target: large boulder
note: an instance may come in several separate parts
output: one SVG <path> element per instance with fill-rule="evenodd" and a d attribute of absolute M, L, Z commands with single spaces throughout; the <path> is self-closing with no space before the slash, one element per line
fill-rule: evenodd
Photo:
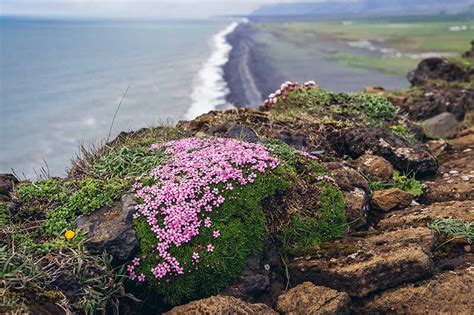
<path fill-rule="evenodd" d="M 425 133 L 427 137 L 434 139 L 441 138 L 450 138 L 456 135 L 459 129 L 459 124 L 454 115 L 448 112 L 444 112 L 424 121 L 422 124 Z"/>
<path fill-rule="evenodd" d="M 301 315 L 310 314 L 349 314 L 351 300 L 348 294 L 343 292 L 339 292 L 333 289 L 321 286 L 317 286 L 309 282 L 304 282 L 285 293 L 278 298 L 277 309 L 280 313 L 287 314 Z"/>
<path fill-rule="evenodd" d="M 418 176 L 426 176 L 435 174 L 437 170 L 438 166 L 436 159 L 426 147 L 421 145 L 410 145 L 407 141 L 392 133 L 381 128 L 354 128 L 342 130 L 338 139 L 335 143 L 337 149 L 343 153 L 350 155 L 353 158 L 357 158 L 365 154 L 369 153 L 381 156 L 390 162 L 396 168 L 400 170 L 413 172 Z"/>
<path fill-rule="evenodd" d="M 413 200 L 413 196 L 409 193 L 398 188 L 391 188 L 375 191 L 372 197 L 371 202 L 371 206 L 375 209 L 383 211 L 389 211 L 394 209 L 406 207 L 410 205 Z"/>
<path fill-rule="evenodd" d="M 99 253 L 106 251 L 116 259 L 122 261 L 126 260 L 132 257 L 139 248 L 139 244 L 132 222 L 132 217 L 135 211 L 135 203 L 132 195 L 124 195 L 121 199 L 115 206 L 102 208 L 94 212 L 89 216 L 80 216 L 77 220 L 77 227 L 87 232 L 88 238 L 86 245 L 90 252 L 95 253 Z"/>
<path fill-rule="evenodd" d="M 446 59 L 433 57 L 425 59 L 420 62 L 415 70 L 411 71 L 407 76 L 412 85 L 415 86 L 423 85 L 427 82 L 433 80 L 441 80 L 450 82 L 455 81 L 467 81 L 469 78 L 469 72 L 465 69 L 459 65 L 455 63 L 447 61 Z"/>
<path fill-rule="evenodd" d="M 18 180 L 14 175 L 10 174 L 0 174 L 0 200 L 5 199 L 9 199 L 9 195 L 12 190 L 14 186 L 14 185 L 18 183 Z"/>
<path fill-rule="evenodd" d="M 188 304 L 176 307 L 163 314 L 167 315 L 190 314 L 207 314 L 211 315 L 226 314 L 265 314 L 272 315 L 277 313 L 269 307 L 264 304 L 252 304 L 244 302 L 241 300 L 234 297 L 226 296 L 213 296 L 208 298 L 195 301 Z"/>

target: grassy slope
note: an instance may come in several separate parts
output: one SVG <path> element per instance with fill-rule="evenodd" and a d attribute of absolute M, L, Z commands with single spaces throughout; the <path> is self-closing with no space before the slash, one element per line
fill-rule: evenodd
<path fill-rule="evenodd" d="M 424 53 L 431 52 L 459 54 L 469 49 L 469 43 L 474 37 L 474 31 L 450 31 L 448 27 L 458 25 L 474 26 L 474 20 L 433 21 L 391 21 L 386 23 L 381 21 L 355 21 L 350 25 L 344 25 L 340 22 L 293 22 L 282 24 L 269 23 L 262 25 L 263 29 L 281 32 L 290 35 L 292 39 L 304 41 L 321 37 L 347 42 L 351 41 L 368 40 L 382 42 L 381 47 L 394 49 L 403 53 Z M 405 57 L 372 56 L 339 51 L 333 53 L 329 58 L 353 66 L 377 70 L 389 73 L 401 75 L 416 67 L 420 59 Z"/>

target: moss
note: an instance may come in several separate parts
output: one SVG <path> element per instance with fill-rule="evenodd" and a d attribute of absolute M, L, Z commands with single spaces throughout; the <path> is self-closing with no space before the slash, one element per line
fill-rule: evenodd
<path fill-rule="evenodd" d="M 311 216 L 305 216 L 301 214 L 294 214 L 291 218 L 290 225 L 281 232 L 280 237 L 283 243 L 283 249 L 286 254 L 293 255 L 301 255 L 318 248 L 321 243 L 327 241 L 343 236 L 347 227 L 344 199 L 342 193 L 332 183 L 322 183 L 320 198 L 321 209 L 314 209 Z"/>
<path fill-rule="evenodd" d="M 410 143 L 414 143 L 416 142 L 416 138 L 415 137 L 408 129 L 405 125 L 404 125 L 398 124 L 400 125 L 394 125 L 389 128 L 391 131 Z"/>
<path fill-rule="evenodd" d="M 124 192 L 129 182 L 117 179 L 108 181 L 88 178 L 84 180 L 70 181 L 65 183 L 63 186 L 74 190 L 64 198 L 63 204 L 47 212 L 47 219 L 43 225 L 46 231 L 50 234 L 62 233 L 67 229 L 73 229 L 75 226 L 75 219 L 79 214 L 89 215 L 94 211 L 103 207 L 112 205 Z"/>
<path fill-rule="evenodd" d="M 220 231 L 221 237 L 213 238 L 211 230 L 205 229 L 189 243 L 177 248 L 172 249 L 171 254 L 180 261 L 190 261 L 193 251 L 200 251 L 201 259 L 198 267 L 184 264 L 185 274 L 173 277 L 160 283 L 156 280 L 151 280 L 151 285 L 167 304 L 173 305 L 215 294 L 228 285 L 237 277 L 243 268 L 248 257 L 262 250 L 264 242 L 266 238 L 265 217 L 262 207 L 262 201 L 266 198 L 286 189 L 291 183 L 286 179 L 291 178 L 291 169 L 284 167 L 280 167 L 264 175 L 259 175 L 251 185 L 240 186 L 234 183 L 235 189 L 224 194 L 225 200 L 218 211 L 209 213 L 214 229 Z M 142 217 L 134 221 L 137 234 L 140 240 L 142 259 L 138 272 L 143 272 L 150 279 L 155 279 L 149 270 L 160 262 L 155 253 L 151 253 L 150 248 L 157 243 L 155 236 L 150 230 L 148 224 Z M 209 253 L 199 248 L 203 244 L 213 244 L 215 248 L 214 252 Z"/>

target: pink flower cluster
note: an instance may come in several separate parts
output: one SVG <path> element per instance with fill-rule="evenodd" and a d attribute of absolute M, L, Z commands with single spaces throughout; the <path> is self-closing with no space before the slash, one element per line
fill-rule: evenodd
<path fill-rule="evenodd" d="M 302 156 L 315 161 L 319 161 L 321 160 L 317 157 L 305 151 L 301 151 L 300 149 L 299 154 Z"/>
<path fill-rule="evenodd" d="M 287 81 L 281 85 L 280 88 L 273 93 L 269 95 L 267 99 L 264 101 L 264 105 L 267 105 L 271 107 L 275 107 L 279 99 L 280 99 L 284 100 L 288 98 L 289 94 L 293 91 L 299 89 L 308 89 L 312 88 L 317 87 L 316 83 L 313 81 L 308 81 L 302 84 L 301 85 L 296 82 Z"/>
<path fill-rule="evenodd" d="M 149 176 L 157 182 L 151 186 L 135 185 L 136 196 L 141 202 L 136 207 L 137 212 L 135 218 L 142 217 L 146 218 L 151 230 L 155 234 L 158 241 L 155 247 L 160 262 L 150 270 L 158 281 L 166 276 L 172 276 L 184 274 L 184 267 L 188 262 L 180 261 L 169 252 L 172 247 L 179 247 L 188 243 L 204 229 L 212 229 L 213 238 L 221 237 L 220 231 L 212 228 L 213 222 L 208 215 L 212 212 L 217 210 L 225 200 L 222 194 L 227 190 L 233 190 L 235 185 L 245 185 L 253 182 L 258 174 L 275 168 L 279 165 L 279 161 L 270 155 L 269 149 L 257 144 L 247 143 L 232 139 L 214 138 L 189 138 L 170 142 L 164 145 L 165 152 L 171 156 L 170 160 L 152 170 Z M 216 247 L 212 244 L 202 244 L 196 248 L 189 262 L 192 266 L 197 264 L 201 258 L 199 251 L 204 250 L 209 253 L 213 252 Z M 131 279 L 137 278 L 135 268 L 140 263 L 134 259 L 132 265 L 128 266 Z M 162 147 L 157 145 L 152 145 L 153 150 Z"/>
<path fill-rule="evenodd" d="M 136 279 L 140 282 L 144 282 L 145 280 L 145 276 L 142 272 L 141 274 L 137 276 L 136 273 L 135 269 L 138 265 L 139 267 L 140 259 L 136 257 L 136 258 L 133 259 L 131 264 L 127 266 L 127 270 L 129 274 L 130 278 L 130 279 L 134 280 Z"/>
<path fill-rule="evenodd" d="M 323 176 L 318 176 L 316 179 L 319 181 L 330 183 L 334 185 L 334 186 L 338 186 L 336 180 L 332 177 L 325 175 Z"/>

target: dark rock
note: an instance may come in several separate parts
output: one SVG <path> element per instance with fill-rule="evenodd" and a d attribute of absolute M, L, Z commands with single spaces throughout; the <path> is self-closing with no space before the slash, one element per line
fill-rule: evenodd
<path fill-rule="evenodd" d="M 384 211 L 388 211 L 409 206 L 413 200 L 413 196 L 409 193 L 398 188 L 391 188 L 389 189 L 379 190 L 374 192 L 371 201 L 371 206 L 375 209 Z"/>
<path fill-rule="evenodd" d="M 474 59 L 474 40 L 472 40 L 471 43 L 471 49 L 467 51 L 464 53 L 463 53 L 462 57 L 465 58 Z"/>
<path fill-rule="evenodd" d="M 385 233 L 380 235 L 373 235 L 363 239 L 348 239 L 346 244 L 327 244 L 333 248 L 334 256 L 329 256 L 324 252 L 317 252 L 310 256 L 296 257 L 288 266 L 292 282 L 296 284 L 308 281 L 340 291 L 344 291 L 355 297 L 363 297 L 372 292 L 398 286 L 403 283 L 414 281 L 432 274 L 433 270 L 433 262 L 431 256 L 431 252 L 436 240 L 434 233 L 430 229 L 423 227 L 400 230 Z M 348 250 L 343 250 L 343 246 Z"/>
<path fill-rule="evenodd" d="M 18 183 L 18 180 L 14 175 L 10 174 L 0 174 L 0 195 L 7 196 L 9 195 L 12 190 L 14 186 L 14 185 Z"/>
<path fill-rule="evenodd" d="M 81 284 L 77 278 L 72 272 L 67 270 L 62 270 L 57 276 L 52 283 L 55 287 L 62 291 L 70 300 L 74 301 L 78 299 L 82 290 Z"/>
<path fill-rule="evenodd" d="M 360 157 L 354 162 L 359 172 L 360 172 L 373 179 L 380 180 L 391 180 L 393 175 L 393 166 L 388 161 L 381 157 L 375 155 L 365 154 Z"/>
<path fill-rule="evenodd" d="M 164 314 L 170 315 L 179 314 L 250 314 L 279 314 L 264 304 L 252 304 L 244 302 L 242 300 L 229 296 L 213 296 L 208 298 L 195 301 L 188 304 L 176 307 Z"/>
<path fill-rule="evenodd" d="M 242 286 L 242 290 L 247 293 L 245 294 L 252 295 L 257 295 L 267 291 L 268 288 L 270 284 L 269 276 L 261 274 L 256 274 L 244 278 Z"/>
<path fill-rule="evenodd" d="M 444 112 L 449 112 L 453 114 L 458 121 L 462 121 L 467 112 L 474 109 L 474 90 L 459 86 L 447 86 L 437 83 L 429 83 L 428 85 L 421 87 L 421 92 L 409 93 L 403 96 L 391 97 L 390 100 L 401 109 L 399 114 L 406 115 L 411 119 L 417 121 L 428 119 Z"/>
<path fill-rule="evenodd" d="M 336 148 L 343 153 L 346 153 L 355 159 L 367 153 L 378 155 L 383 157 L 390 162 L 396 168 L 400 170 L 413 172 L 418 176 L 426 176 L 435 174 L 438 167 L 437 161 L 427 148 L 421 145 L 412 145 L 400 137 L 386 130 L 379 128 L 354 128 L 342 130 L 338 141 L 335 142 Z"/>
<path fill-rule="evenodd" d="M 248 127 L 238 124 L 231 124 L 231 125 L 228 129 L 224 134 L 223 137 L 228 138 L 230 138 L 242 140 L 247 142 L 256 143 L 260 142 L 260 139 L 254 130 Z"/>
<path fill-rule="evenodd" d="M 116 259 L 122 261 L 129 259 L 138 250 L 139 244 L 132 223 L 132 216 L 135 211 L 135 203 L 132 195 L 124 195 L 121 200 L 114 207 L 108 208 L 103 208 L 96 211 L 87 217 L 82 216 L 77 219 L 77 223 L 78 227 L 86 231 L 89 238 L 86 244 L 88 249 L 93 253 L 98 253 L 106 251 Z"/>
<path fill-rule="evenodd" d="M 409 73 L 407 77 L 413 86 L 423 85 L 427 82 L 431 80 L 441 80 L 450 82 L 455 81 L 467 81 L 469 78 L 469 74 L 467 70 L 455 63 L 453 63 L 441 58 L 429 58 L 423 60 L 418 64 L 417 68 Z"/>
<path fill-rule="evenodd" d="M 296 148 L 301 149 L 307 146 L 308 142 L 308 135 L 302 133 L 294 132 L 287 130 L 283 130 L 279 132 L 279 137 L 283 142 Z"/>
<path fill-rule="evenodd" d="M 442 138 L 450 138 L 456 135 L 459 129 L 459 125 L 454 115 L 448 112 L 444 112 L 424 121 L 422 125 L 427 136 L 428 137 L 433 139 Z"/>
<path fill-rule="evenodd" d="M 341 292 L 322 286 L 316 286 L 310 282 L 304 282 L 285 293 L 278 298 L 277 309 L 280 313 L 287 314 L 301 315 L 312 314 L 323 314 L 327 315 L 332 314 L 349 314 L 351 299 L 347 293 Z"/>

